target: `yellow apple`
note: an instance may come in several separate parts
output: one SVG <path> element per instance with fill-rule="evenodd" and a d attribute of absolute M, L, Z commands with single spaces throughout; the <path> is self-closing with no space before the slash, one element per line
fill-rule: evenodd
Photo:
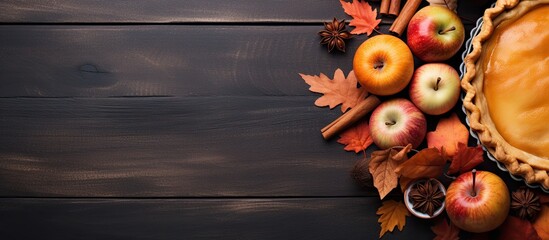
<path fill-rule="evenodd" d="M 394 36 L 388 35 L 377 35 L 363 42 L 356 51 L 353 61 L 353 70 L 360 84 L 369 92 L 378 95 L 391 95 L 401 91 L 407 86 L 411 79 L 414 71 L 414 62 L 412 53 L 406 44 L 400 39 Z"/>

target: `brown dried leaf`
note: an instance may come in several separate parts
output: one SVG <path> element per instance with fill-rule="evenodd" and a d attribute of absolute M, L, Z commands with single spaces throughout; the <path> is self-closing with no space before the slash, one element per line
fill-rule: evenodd
<path fill-rule="evenodd" d="M 447 220 L 445 219 L 441 219 L 437 224 L 431 227 L 431 229 L 436 235 L 434 239 L 435 240 L 459 240 L 459 235 L 460 229 L 452 223 L 449 224 Z"/>
<path fill-rule="evenodd" d="M 533 226 L 528 220 L 524 220 L 510 215 L 502 225 L 498 227 L 499 231 L 499 236 L 498 240 L 514 240 L 518 239 L 525 240 L 541 240 L 540 236 L 538 236 L 536 230 Z M 547 222 L 544 223 L 547 224 Z"/>
<path fill-rule="evenodd" d="M 359 102 L 366 98 L 368 94 L 364 88 L 360 87 L 357 88 L 357 79 L 353 71 L 351 71 L 346 79 L 343 72 L 341 69 L 336 69 L 333 80 L 321 73 L 320 76 L 314 75 L 315 76 L 310 75 L 300 74 L 304 81 L 310 86 L 309 90 L 313 92 L 324 94 L 315 101 L 315 106 L 322 107 L 328 106 L 332 109 L 341 103 L 341 111 L 344 112 L 353 107 Z"/>
<path fill-rule="evenodd" d="M 428 148 L 422 150 L 417 153 L 407 161 L 399 165 L 395 170 L 397 174 L 405 177 L 413 179 L 424 178 L 435 178 L 442 174 L 443 168 L 446 162 L 440 153 L 437 148 Z"/>
<path fill-rule="evenodd" d="M 381 200 L 393 189 L 397 187 L 398 181 L 398 176 L 394 170 L 398 165 L 398 163 L 389 159 L 391 151 L 396 151 L 391 149 L 385 149 L 372 152 L 369 166 L 369 170 L 373 177 L 374 185 L 377 189 L 379 193 Z"/>
<path fill-rule="evenodd" d="M 452 161 L 448 170 L 448 174 L 463 173 L 471 170 L 484 161 L 483 156 L 484 152 L 481 146 L 473 147 L 467 147 L 467 145 L 463 143 L 458 143 L 457 153 L 453 156 Z"/>
<path fill-rule="evenodd" d="M 377 210 L 376 214 L 381 215 L 378 220 L 378 223 L 381 223 L 381 229 L 379 237 L 380 239 L 387 231 L 392 232 L 396 225 L 401 232 L 406 222 L 406 216 L 411 216 L 407 209 L 405 205 L 401 201 L 397 202 L 393 200 L 388 200 L 383 202 L 381 207 Z"/>
<path fill-rule="evenodd" d="M 411 148 L 411 144 L 410 147 L 406 147 L 398 151 L 394 149 L 390 149 L 380 150 L 372 152 L 369 166 L 369 170 L 373 177 L 374 185 L 378 190 L 381 200 L 398 185 L 398 174 L 395 173 L 395 170 L 401 162 L 407 161 L 407 157 L 405 153 L 409 152 Z"/>
<path fill-rule="evenodd" d="M 409 159 L 408 158 L 407 154 L 411 151 L 412 147 L 412 144 L 409 144 L 402 149 L 398 151 L 398 153 L 391 155 L 391 159 L 394 161 L 401 163 L 402 162 L 404 162 Z"/>

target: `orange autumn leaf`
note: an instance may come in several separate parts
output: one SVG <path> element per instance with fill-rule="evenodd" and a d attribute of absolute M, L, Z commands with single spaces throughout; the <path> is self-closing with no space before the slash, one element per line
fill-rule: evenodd
<path fill-rule="evenodd" d="M 458 145 L 457 153 L 453 156 L 452 161 L 450 165 L 448 170 L 448 174 L 463 173 L 471 170 L 484 161 L 483 156 L 484 151 L 481 146 L 473 147 L 469 147 L 465 144 L 460 142 Z"/>
<path fill-rule="evenodd" d="M 441 219 L 438 223 L 431 227 L 431 229 L 436 235 L 434 239 L 435 240 L 459 240 L 459 237 L 460 229 L 452 223 L 447 223 L 449 222 L 445 219 Z"/>
<path fill-rule="evenodd" d="M 365 1 L 354 1 L 351 3 L 340 0 L 340 2 L 344 10 L 344 12 L 354 18 L 350 21 L 349 26 L 354 26 L 355 28 L 350 32 L 353 34 L 361 34 L 365 33 L 369 36 L 373 31 L 379 24 L 381 21 L 381 19 L 377 19 L 377 10 L 372 7 Z"/>
<path fill-rule="evenodd" d="M 446 162 L 447 161 L 443 158 L 438 149 L 434 148 L 429 148 L 421 150 L 417 153 L 407 161 L 401 164 L 395 169 L 395 173 L 404 177 L 413 179 L 424 178 L 433 178 L 437 177 L 442 174 L 443 168 Z"/>
<path fill-rule="evenodd" d="M 319 107 L 323 107 L 327 106 L 331 109 L 341 104 L 341 111 L 344 112 L 353 107 L 359 102 L 366 98 L 368 94 L 366 90 L 361 87 L 357 87 L 357 78 L 352 70 L 348 75 L 346 79 L 343 72 L 341 69 L 336 69 L 333 80 L 321 73 L 320 76 L 314 75 L 315 76 L 310 75 L 300 74 L 304 81 L 310 86 L 309 90 L 313 92 L 324 94 L 315 101 L 315 105 Z"/>
<path fill-rule="evenodd" d="M 381 207 L 377 210 L 376 214 L 380 216 L 377 223 L 381 223 L 381 229 L 379 237 L 380 239 L 387 231 L 392 232 L 396 225 L 401 232 L 406 222 L 406 216 L 411 216 L 407 209 L 405 205 L 401 201 L 397 202 L 393 200 L 388 200 L 383 202 Z"/>
<path fill-rule="evenodd" d="M 533 224 L 533 226 L 541 239 L 549 239 L 549 205 L 544 205 L 540 206 L 542 207 L 540 212 Z"/>
<path fill-rule="evenodd" d="M 447 154 L 450 158 L 455 155 L 458 147 L 458 143 L 462 143 L 467 144 L 469 136 L 469 133 L 466 127 L 461 122 L 454 112 L 450 117 L 442 119 L 438 122 L 437 126 L 435 131 L 427 133 L 427 144 L 429 148 L 436 148 L 443 152 L 442 147 Z"/>
<path fill-rule="evenodd" d="M 374 186 L 378 190 L 381 200 L 398 185 L 398 174 L 395 173 L 395 170 L 399 164 L 407 159 L 406 153 L 410 151 L 411 145 L 406 147 L 399 151 L 394 149 L 390 149 L 380 150 L 372 152 L 369 165 L 369 170 L 373 178 Z"/>
<path fill-rule="evenodd" d="M 349 151 L 353 151 L 356 153 L 360 152 L 364 150 L 373 143 L 373 139 L 371 138 L 369 126 L 367 121 L 362 121 L 362 122 L 346 130 L 341 134 L 337 142 L 346 145 L 343 150 Z"/>

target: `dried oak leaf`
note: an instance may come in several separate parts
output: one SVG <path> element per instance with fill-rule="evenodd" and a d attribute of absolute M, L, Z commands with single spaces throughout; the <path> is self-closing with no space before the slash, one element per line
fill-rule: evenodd
<path fill-rule="evenodd" d="M 321 73 L 320 76 L 314 75 L 315 76 L 310 75 L 300 74 L 304 81 L 310 86 L 309 90 L 313 92 L 324 94 L 315 101 L 315 106 L 322 107 L 328 106 L 332 109 L 341 103 L 341 111 L 344 112 L 353 107 L 359 102 L 366 98 L 368 94 L 366 90 L 361 87 L 357 87 L 357 78 L 352 70 L 348 75 L 346 79 L 343 72 L 341 69 L 336 69 L 333 80 Z"/>
<path fill-rule="evenodd" d="M 381 229 L 379 237 L 380 239 L 387 231 L 392 232 L 396 225 L 401 232 L 406 222 L 406 216 L 411 216 L 407 209 L 405 205 L 401 201 L 397 202 L 393 200 L 388 200 L 383 202 L 381 207 L 377 210 L 376 214 L 380 216 L 377 223 L 381 223 Z"/>
<path fill-rule="evenodd" d="M 413 156 L 407 161 L 401 164 L 395 169 L 395 173 L 401 176 L 413 179 L 424 178 L 435 178 L 442 174 L 443 168 L 446 162 L 447 161 L 443 158 L 438 149 L 434 148 L 427 148 L 421 150 Z"/>
<path fill-rule="evenodd" d="M 469 133 L 466 127 L 461 122 L 454 112 L 450 117 L 441 119 L 438 123 L 435 131 L 427 133 L 427 144 L 429 148 L 436 148 L 441 151 L 445 151 L 448 157 L 452 157 L 457 153 L 458 143 L 462 143 L 467 144 L 469 136 Z"/>
<path fill-rule="evenodd" d="M 457 0 L 427 0 L 427 2 L 429 2 L 431 6 L 441 6 L 446 7 L 455 12 L 457 12 Z"/>
<path fill-rule="evenodd" d="M 542 205 L 542 208 L 533 224 L 533 226 L 541 239 L 549 239 L 549 205 L 545 204 L 546 205 Z"/>
<path fill-rule="evenodd" d="M 354 151 L 355 153 L 359 153 L 367 148 L 373 143 L 373 139 L 371 138 L 369 126 L 367 121 L 363 121 L 346 130 L 341 134 L 337 142 L 346 145 L 343 150 L 350 151 Z"/>
<path fill-rule="evenodd" d="M 525 240 L 541 240 L 540 235 L 539 237 L 536 231 L 531 222 L 512 216 L 508 216 L 505 222 L 499 227 L 498 226 L 499 231 L 499 235 L 498 240 L 514 240 L 518 239 Z"/>
<path fill-rule="evenodd" d="M 448 174 L 463 173 L 471 170 L 478 165 L 484 161 L 483 156 L 484 151 L 483 151 L 481 146 L 473 147 L 468 147 L 465 143 L 458 143 L 457 153 L 453 156 L 452 161 L 448 170 Z"/>
<path fill-rule="evenodd" d="M 440 219 L 442 220 L 438 221 L 435 225 L 431 227 L 431 229 L 436 235 L 434 239 L 435 240 L 459 240 L 459 237 L 460 229 L 452 223 L 447 223 L 449 222 L 445 219 Z"/>
<path fill-rule="evenodd" d="M 381 199 L 382 199 L 393 189 L 397 187 L 398 183 L 398 175 L 395 170 L 401 162 L 406 161 L 407 157 L 405 153 L 409 152 L 411 148 L 411 144 L 401 150 L 390 149 L 380 150 L 372 152 L 369 165 L 369 170 L 372 175 L 373 179 L 374 185 L 378 191 Z"/>
<path fill-rule="evenodd" d="M 379 24 L 381 21 L 381 19 L 377 19 L 377 10 L 372 7 L 365 1 L 354 1 L 351 3 L 340 0 L 340 2 L 343 8 L 345 13 L 354 18 L 350 21 L 349 26 L 353 26 L 355 27 L 351 32 L 351 34 L 361 34 L 365 33 L 369 36 L 373 31 Z"/>

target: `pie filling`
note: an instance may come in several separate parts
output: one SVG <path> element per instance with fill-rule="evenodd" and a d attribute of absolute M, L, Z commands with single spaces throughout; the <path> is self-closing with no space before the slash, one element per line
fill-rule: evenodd
<path fill-rule="evenodd" d="M 500 135 L 512 146 L 539 157 L 549 159 L 549 33 L 547 29 L 549 21 L 549 5 L 542 5 L 532 9 L 517 19 L 509 20 L 498 25 L 487 44 L 487 51 L 483 62 L 484 76 L 483 91 L 485 95 L 491 119 Z"/>

